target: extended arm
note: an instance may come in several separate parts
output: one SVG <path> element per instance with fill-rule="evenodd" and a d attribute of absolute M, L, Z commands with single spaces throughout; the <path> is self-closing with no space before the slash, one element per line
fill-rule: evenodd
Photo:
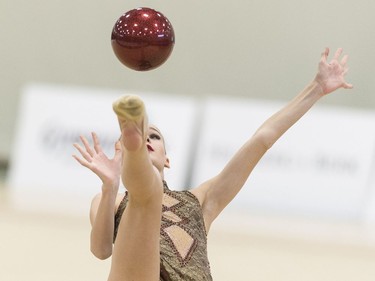
<path fill-rule="evenodd" d="M 338 60 L 342 52 L 342 48 L 337 50 L 332 61 L 328 64 L 327 59 L 329 51 L 328 47 L 322 54 L 317 75 L 314 80 L 310 83 L 293 99 L 283 108 L 265 121 L 250 139 L 246 142 L 217 176 L 209 180 L 198 187 L 193 191 L 201 201 L 206 227 L 209 228 L 212 222 L 237 194 L 243 186 L 252 171 L 261 158 L 284 133 L 292 126 L 323 96 L 339 88 L 352 88 L 352 85 L 345 82 L 344 76 L 347 72 L 347 55 L 339 62 Z"/>
<path fill-rule="evenodd" d="M 100 259 L 105 259 L 111 256 L 112 252 L 112 248 L 114 228 L 114 215 L 116 211 L 119 185 L 120 180 L 121 146 L 118 141 L 115 145 L 115 155 L 113 159 L 109 159 L 102 150 L 97 136 L 93 132 L 92 136 L 94 144 L 94 148 L 91 148 L 86 138 L 81 137 L 81 140 L 85 148 L 82 148 L 78 143 L 74 144 L 74 147 L 79 151 L 83 158 L 73 155 L 74 158 L 82 165 L 94 172 L 102 181 L 102 192 L 93 199 L 90 211 L 90 219 L 92 227 L 90 243 L 90 247 L 93 254 Z"/>

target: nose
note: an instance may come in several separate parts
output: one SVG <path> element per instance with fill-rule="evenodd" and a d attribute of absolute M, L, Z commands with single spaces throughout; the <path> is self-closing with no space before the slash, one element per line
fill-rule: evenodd
<path fill-rule="evenodd" d="M 148 144 L 149 142 L 150 144 L 150 138 L 148 136 L 146 140 Z"/>

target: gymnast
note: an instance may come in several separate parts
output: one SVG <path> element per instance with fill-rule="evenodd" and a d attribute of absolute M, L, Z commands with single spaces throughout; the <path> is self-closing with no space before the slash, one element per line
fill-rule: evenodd
<path fill-rule="evenodd" d="M 284 133 L 294 124 L 322 97 L 340 88 L 351 89 L 352 85 L 346 82 L 344 78 L 348 70 L 347 55 L 342 56 L 342 48 L 337 49 L 332 59 L 328 61 L 329 50 L 327 47 L 322 53 L 316 76 L 303 90 L 281 109 L 264 122 L 218 174 L 197 186 L 185 191 L 174 191 L 169 188 L 164 178 L 164 169 L 170 166 L 169 159 L 166 152 L 163 135 L 157 127 L 149 124 L 144 103 L 140 97 L 132 95 L 121 97 L 113 103 L 113 109 L 117 116 L 121 132 L 121 138 L 116 142 L 114 157 L 110 158 L 103 153 L 98 136 L 92 132 L 93 146 L 85 137 L 81 136 L 81 144 L 73 144 L 81 156 L 72 155 L 80 164 L 95 173 L 102 182 L 101 192 L 93 198 L 90 212 L 91 230 L 91 251 L 98 259 L 106 259 L 112 257 L 108 281 L 189 281 L 212 280 L 207 252 L 207 235 L 213 222 L 238 193 L 261 158 Z M 120 180 L 127 190 L 119 193 Z"/>

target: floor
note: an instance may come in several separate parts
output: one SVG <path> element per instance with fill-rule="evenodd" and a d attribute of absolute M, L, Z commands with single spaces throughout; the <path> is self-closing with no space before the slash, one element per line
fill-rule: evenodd
<path fill-rule="evenodd" d="M 209 253 L 214 281 L 247 281 L 251 280 L 262 281 L 337 281 L 375 281 L 375 232 L 372 227 L 358 225 L 309 222 L 284 218 L 248 217 L 235 214 L 225 214 L 213 227 L 209 235 Z M 19 281 L 23 280 L 34 281 L 65 281 L 106 280 L 111 260 L 102 261 L 95 259 L 89 252 L 89 237 L 90 227 L 87 218 L 52 216 L 45 214 L 26 213 L 15 210 L 8 204 L 6 190 L 0 186 L 0 281 Z"/>

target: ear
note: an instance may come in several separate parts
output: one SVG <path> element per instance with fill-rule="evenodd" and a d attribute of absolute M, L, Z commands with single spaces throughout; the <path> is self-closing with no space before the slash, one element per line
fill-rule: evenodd
<path fill-rule="evenodd" d="M 164 167 L 169 168 L 170 168 L 170 162 L 168 157 L 166 157 Z"/>

